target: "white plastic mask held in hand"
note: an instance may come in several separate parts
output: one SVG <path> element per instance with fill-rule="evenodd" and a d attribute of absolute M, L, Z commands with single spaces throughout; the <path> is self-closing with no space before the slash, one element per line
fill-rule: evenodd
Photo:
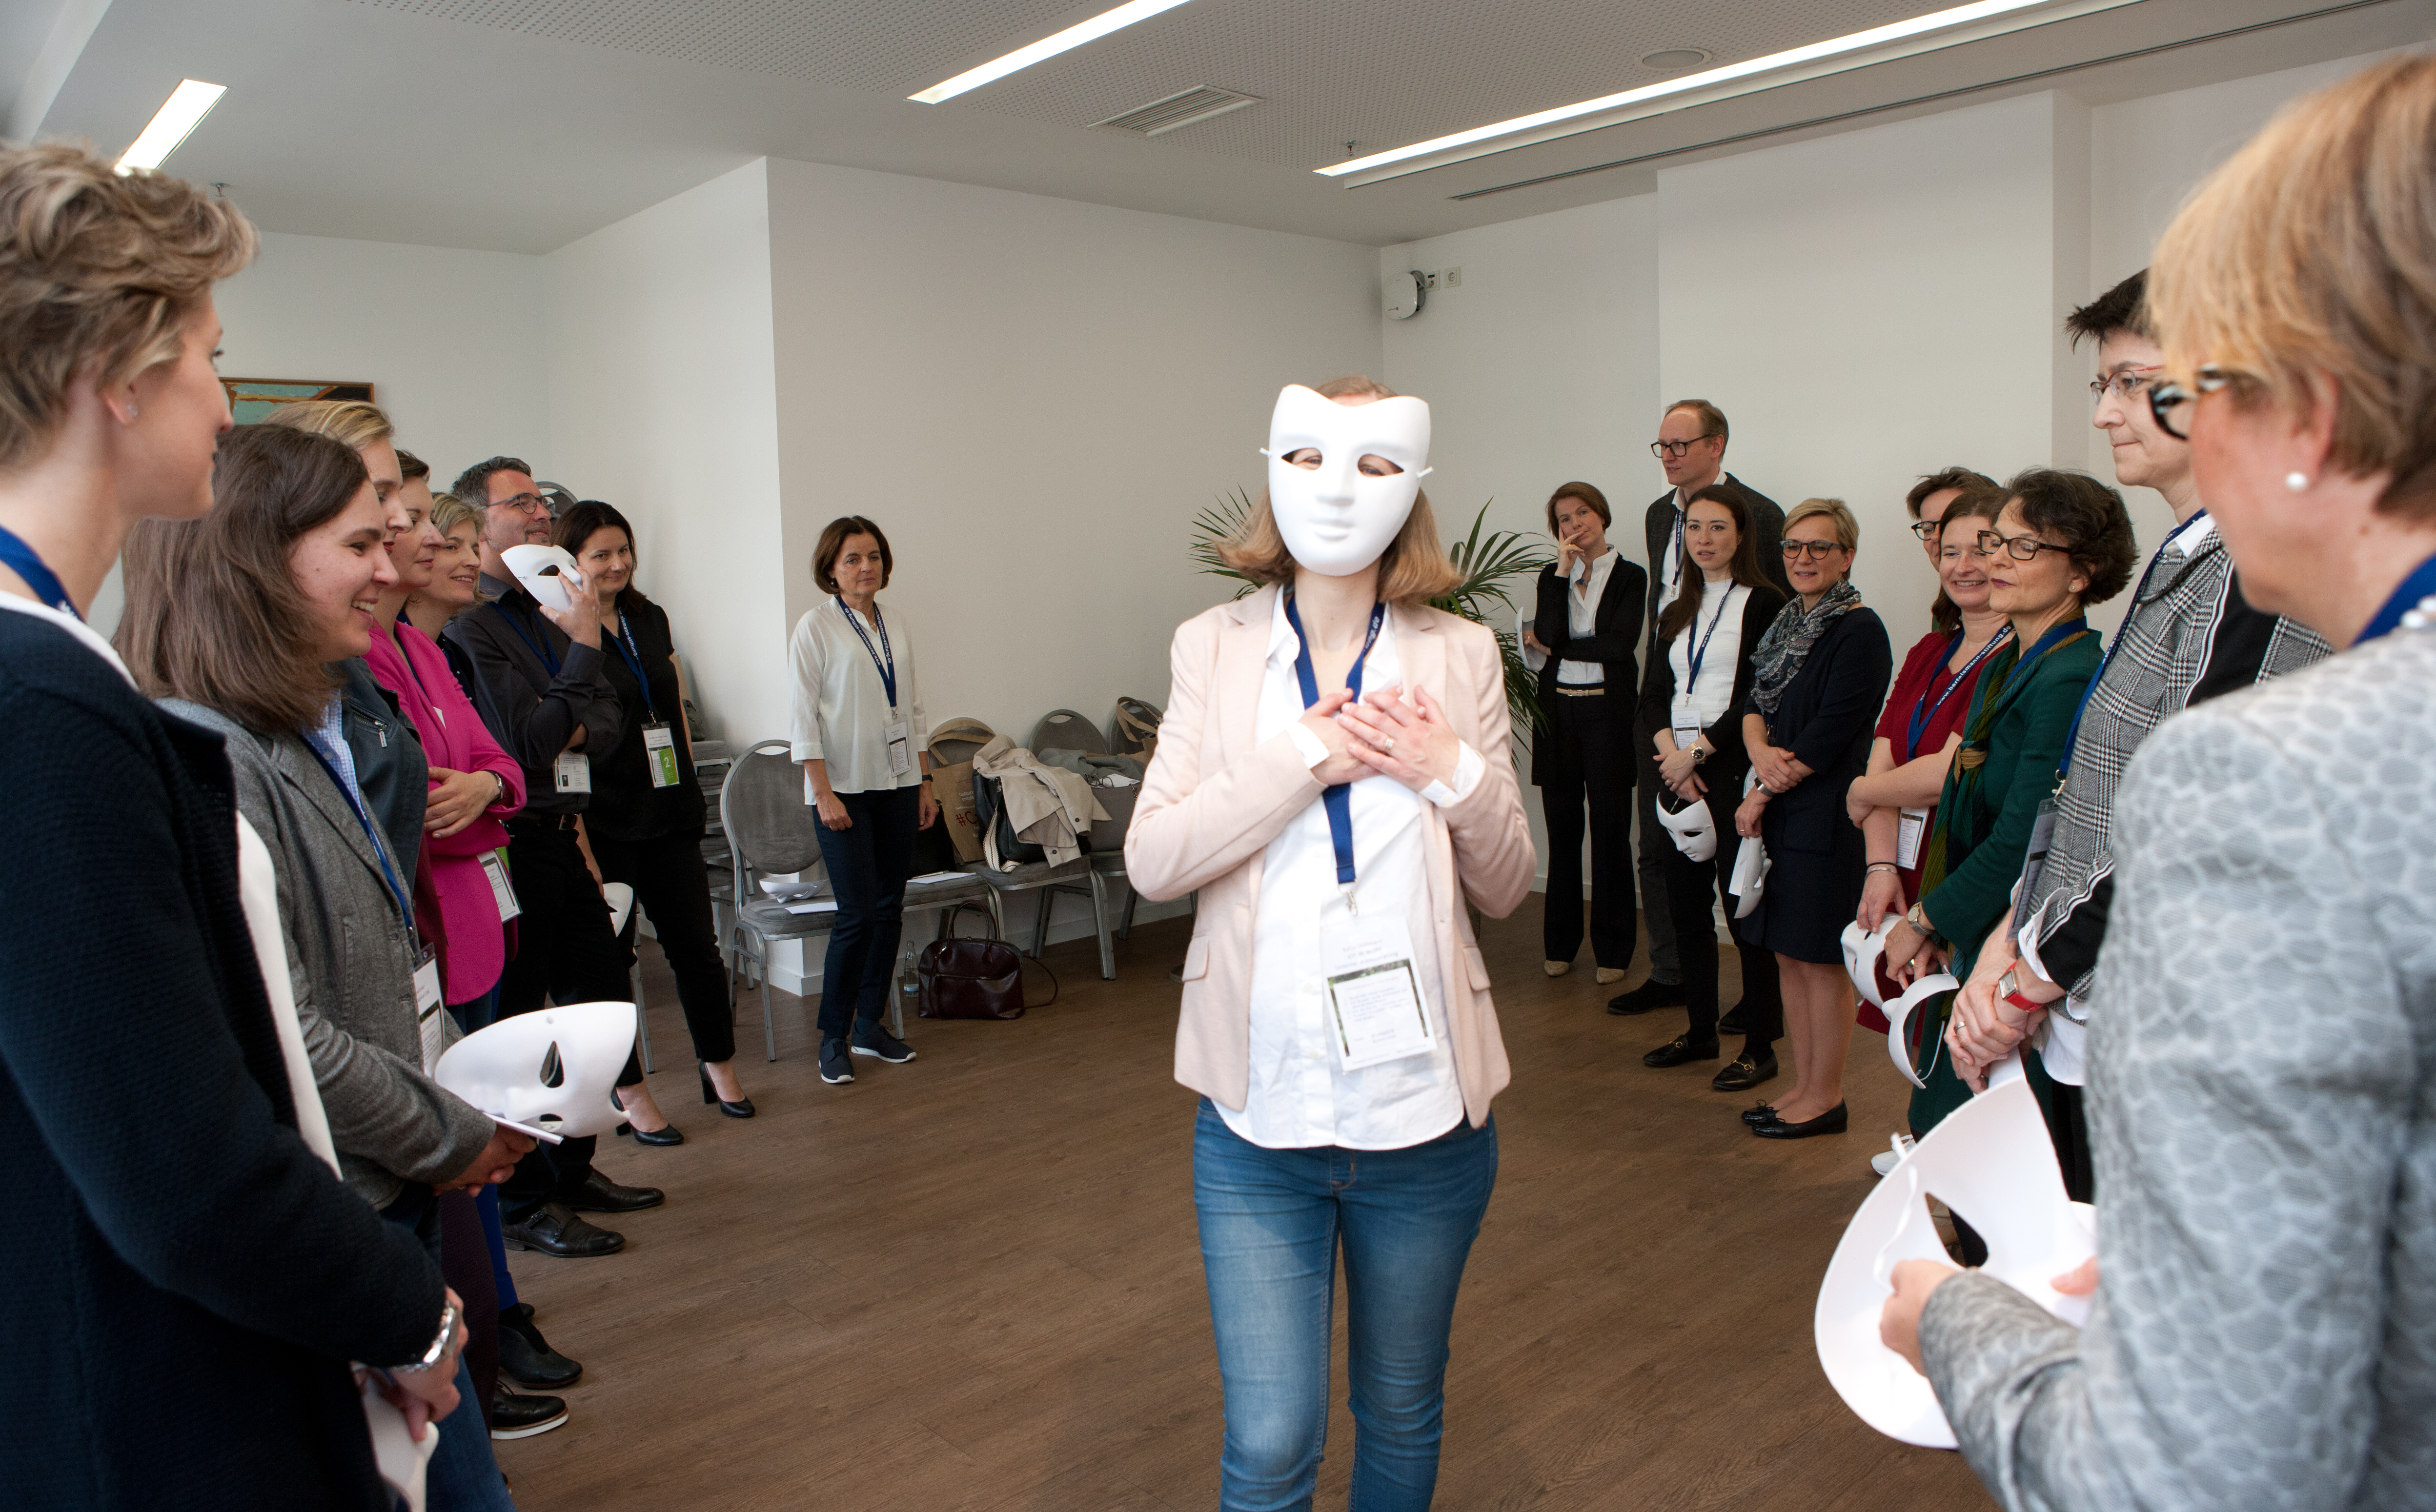
<path fill-rule="evenodd" d="M 1283 388 L 1274 408 L 1266 455 L 1271 509 L 1286 548 L 1299 566 L 1327 576 L 1345 577 L 1376 563 L 1405 524 L 1428 469 L 1431 423 L 1426 402 L 1407 396 L 1343 406 L 1299 384 Z M 1365 456 L 1380 457 L 1401 470 L 1385 477 L 1364 476 L 1360 464 Z M 1304 467 L 1284 460 L 1304 448 L 1318 452 L 1317 467 Z"/>
<path fill-rule="evenodd" d="M 500 1020 L 451 1045 L 433 1069 L 433 1079 L 497 1121 L 551 1141 L 607 1134 L 627 1118 L 610 1100 L 635 1039 L 635 1006 L 629 1002 L 596 1002 L 549 1007 Z"/>

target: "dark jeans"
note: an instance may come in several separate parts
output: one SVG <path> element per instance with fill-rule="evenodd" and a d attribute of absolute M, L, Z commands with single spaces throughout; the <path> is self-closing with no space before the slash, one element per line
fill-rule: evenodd
<path fill-rule="evenodd" d="M 583 860 L 573 830 L 554 827 L 554 818 L 536 817 L 511 821 L 509 855 L 514 889 L 523 912 L 516 922 L 517 951 L 507 965 L 499 985 L 498 1017 L 502 1018 L 541 1008 L 546 999 L 564 1004 L 630 999 L 625 954 L 611 930 L 609 911 Z M 521 1159 L 513 1177 L 499 1189 L 502 1218 L 511 1225 L 524 1221 L 547 1202 L 563 1201 L 589 1178 L 596 1139 L 588 1137 L 538 1147 Z M 640 1069 L 631 1052 L 619 1085 L 642 1081 Z"/>
<path fill-rule="evenodd" d="M 905 788 L 837 794 L 853 823 L 844 831 L 820 826 L 818 837 L 831 888 L 839 906 L 824 962 L 818 1025 L 823 1041 L 846 1038 L 850 1026 L 875 1024 L 883 1016 L 901 936 L 904 889 L 911 871 L 914 839 L 918 827 L 919 788 Z"/>
<path fill-rule="evenodd" d="M 1630 843 L 1632 705 L 1628 698 L 1605 690 L 1594 696 L 1555 695 L 1548 712 L 1552 726 L 1539 737 L 1549 744 L 1539 756 L 1539 770 L 1550 779 L 1542 784 L 1542 805 L 1550 842 L 1543 918 L 1543 946 L 1546 960 L 1570 962 L 1578 952 L 1583 938 L 1581 854 L 1586 807 L 1592 853 L 1591 942 L 1596 966 L 1622 970 L 1629 965 L 1636 950 L 1635 892 Z"/>
<path fill-rule="evenodd" d="M 1633 744 L 1638 831 L 1638 870 L 1642 909 L 1651 946 L 1651 980 L 1670 983 L 1684 981 L 1682 959 L 1678 947 L 1679 932 L 1673 925 L 1664 870 L 1665 857 L 1677 853 L 1671 836 L 1656 819 L 1656 802 L 1662 787 L 1654 756 L 1654 731 L 1638 731 Z M 1731 825 L 1719 841 L 1731 866 Z"/>
<path fill-rule="evenodd" d="M 619 840 L 593 834 L 589 841 L 605 880 L 625 883 L 634 890 L 636 908 L 630 912 L 620 943 L 631 963 L 640 915 L 647 913 L 672 971 L 697 1060 L 715 1063 L 730 1060 L 736 1050 L 727 976 L 717 939 L 706 870 L 699 848 L 703 833 L 698 827 L 642 840 Z"/>
<path fill-rule="evenodd" d="M 1444 1378 L 1452 1316 L 1464 1268 L 1494 1185 L 1499 1156 L 1494 1121 L 1475 1131 L 1466 1121 L 1439 1138 L 1402 1150 L 1266 1149 L 1241 1138 L 1204 1098 L 1194 1126 L 1194 1199 L 1225 1398 L 1222 1512 L 1308 1512 L 1327 1430 L 1333 1279 L 1341 1240 L 1347 1278 L 1349 1401 L 1357 1432 L 1349 1503 L 1352 1512 L 1426 1512 L 1434 1494 L 1443 1427 Z"/>
<path fill-rule="evenodd" d="M 1710 797 L 1712 822 L 1718 826 L 1718 850 L 1708 861 L 1693 862 L 1674 843 L 1670 833 L 1659 828 L 1668 853 L 1661 860 L 1667 888 L 1669 916 L 1676 924 L 1677 955 L 1681 967 L 1691 1037 L 1697 1043 L 1715 1039 L 1718 1031 L 1720 969 L 1711 900 L 1722 899 L 1730 922 L 1740 900 L 1727 887 L 1739 843 L 1732 830 L 1732 806 L 1720 796 L 1728 784 L 1713 781 Z M 1756 1062 L 1768 1056 L 1782 1033 L 1783 1012 L 1778 961 L 1772 951 L 1742 942 L 1737 931 L 1728 930 L 1734 938 L 1742 973 L 1742 1005 L 1746 1033 L 1743 1053 Z"/>
<path fill-rule="evenodd" d="M 458 1408 L 438 1426 L 442 1434 L 426 1469 L 426 1505 L 430 1512 L 516 1512 L 494 1456 L 487 1425 L 488 1399 L 480 1395 L 473 1374 L 470 1349 L 459 1359 L 455 1382 L 461 1399 Z M 445 1271 L 441 1201 L 431 1188 L 411 1185 L 380 1214 L 383 1218 L 415 1233 L 432 1260 Z M 470 1312 L 474 1302 L 461 1295 Z"/>

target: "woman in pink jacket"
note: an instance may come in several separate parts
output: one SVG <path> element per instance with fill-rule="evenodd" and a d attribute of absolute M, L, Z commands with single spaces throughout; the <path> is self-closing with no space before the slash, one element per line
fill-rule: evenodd
<path fill-rule="evenodd" d="M 1426 472 L 1430 415 L 1424 403 L 1352 377 L 1281 392 L 1271 425 L 1268 489 L 1226 557 L 1263 589 L 1194 617 L 1174 634 L 1171 703 L 1126 844 L 1129 879 L 1153 899 L 1201 892 L 1186 964 L 1175 1074 L 1202 1096 L 1195 1131 L 1195 1202 L 1225 1395 L 1222 1507 L 1309 1508 L 1326 1429 L 1333 1267 L 1341 1242 L 1348 1274 L 1351 1408 L 1357 1426 L 1351 1502 L 1366 1512 L 1420 1512 L 1436 1483 L 1450 1324 L 1462 1272 L 1494 1183 L 1498 1146 L 1488 1106 L 1510 1074 L 1465 901 L 1503 917 L 1526 895 L 1535 861 L 1510 756 L 1502 659 L 1489 631 L 1427 606 L 1458 581 L 1418 482 Z"/>

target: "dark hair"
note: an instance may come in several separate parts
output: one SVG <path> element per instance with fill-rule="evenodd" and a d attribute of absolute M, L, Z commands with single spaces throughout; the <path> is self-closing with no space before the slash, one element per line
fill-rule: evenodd
<path fill-rule="evenodd" d="M 1940 471 L 1922 477 L 1905 497 L 1909 516 L 1916 521 L 1921 519 L 1926 499 L 1934 494 L 1951 489 L 1967 491 L 1975 487 L 1992 489 L 1998 486 L 1994 479 L 1967 467 L 1950 466 Z"/>
<path fill-rule="evenodd" d="M 1747 506 L 1738 492 L 1722 484 L 1712 484 L 1694 493 L 1684 506 L 1688 514 L 1690 504 L 1706 501 L 1720 505 L 1732 517 L 1737 530 L 1737 543 L 1729 569 L 1735 583 L 1757 587 L 1766 582 L 1759 568 L 1757 536 Z M 1704 596 L 1705 574 L 1685 570 L 1678 595 L 1662 615 L 1655 631 L 1656 643 L 1668 642 L 1693 622 Z"/>
<path fill-rule="evenodd" d="M 840 593 L 833 573 L 835 563 L 846 541 L 855 534 L 870 534 L 878 544 L 882 563 L 881 587 L 885 588 L 893 575 L 893 552 L 886 536 L 876 523 L 861 515 L 849 515 L 833 520 L 824 530 L 817 543 L 812 563 L 812 575 L 815 584 L 822 592 L 834 596 Z"/>
<path fill-rule="evenodd" d="M 1730 437 L 1730 429 L 1726 417 L 1718 407 L 1707 400 L 1695 398 L 1677 401 L 1667 406 L 1661 418 L 1679 410 L 1691 410 L 1700 417 L 1702 427 L 1702 438 L 1713 435 L 1721 440 L 1721 453 Z"/>
<path fill-rule="evenodd" d="M 1577 499 L 1596 514 L 1604 527 L 1612 525 L 1611 510 L 1602 492 L 1594 486 L 1585 482 L 1575 481 L 1562 484 L 1550 495 L 1546 505 L 1546 514 L 1549 532 L 1552 537 L 1557 535 L 1557 506 L 1559 501 L 1569 497 Z"/>
<path fill-rule="evenodd" d="M 635 533 L 624 515 L 603 500 L 583 500 L 571 506 L 552 523 L 552 542 L 578 559 L 580 569 L 582 549 L 592 534 L 602 529 L 614 529 L 624 534 L 631 548 L 635 545 Z M 621 610 L 631 603 L 649 603 L 649 600 L 635 586 L 633 576 L 617 598 Z"/>
<path fill-rule="evenodd" d="M 2147 270 L 2143 269 L 2095 300 L 2071 311 L 2063 325 L 2076 350 L 2084 338 L 2101 343 L 2112 334 L 2123 331 L 2152 341 L 2155 336 L 2148 321 L 2145 304 Z"/>
<path fill-rule="evenodd" d="M 130 533 L 124 550 L 125 608 L 113 642 L 140 686 L 150 697 L 179 697 L 219 712 L 261 733 L 298 730 L 320 719 L 339 680 L 318 657 L 315 615 L 295 582 L 288 558 L 297 539 L 339 514 L 369 482 L 358 454 L 339 441 L 282 426 L 240 426 L 220 441 L 213 473 L 214 507 L 198 521 L 143 520 Z"/>
<path fill-rule="evenodd" d="M 488 481 L 495 473 L 502 471 L 519 472 L 531 477 L 533 471 L 524 460 L 500 454 L 475 464 L 461 473 L 448 491 L 479 511 L 489 508 Z"/>
<path fill-rule="evenodd" d="M 2083 606 L 2104 603 L 2128 586 L 2138 553 L 2135 534 L 2120 493 L 2085 474 L 2036 467 L 2018 474 L 2006 484 L 2009 499 L 2022 502 L 2026 523 L 2036 530 L 2060 536 L 2069 548 L 2074 565 L 2088 578 L 2088 585 L 2079 597 Z"/>
<path fill-rule="evenodd" d="M 400 467 L 402 481 L 409 482 L 421 478 L 427 479 L 430 474 L 429 465 L 414 454 L 402 448 L 396 448 L 395 452 Z"/>

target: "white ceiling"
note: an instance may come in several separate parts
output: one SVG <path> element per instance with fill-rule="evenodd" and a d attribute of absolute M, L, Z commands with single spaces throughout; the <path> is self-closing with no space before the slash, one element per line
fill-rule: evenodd
<path fill-rule="evenodd" d="M 230 94 L 166 167 L 198 182 L 221 182 L 260 223 L 275 231 L 544 252 L 762 154 L 932 177 L 1380 245 L 1646 190 L 1657 165 L 1951 103 L 2059 86 L 2098 102 L 2425 41 L 2436 27 L 2436 0 L 2158 0 L 1348 190 L 1312 168 L 1366 153 L 1659 79 L 1637 60 L 1661 48 L 1698 47 L 1726 63 L 1930 10 L 1952 0 L 1199 0 L 938 107 L 902 96 L 1106 8 L 1049 0 L 0 0 L 0 116 L 119 150 L 183 76 L 229 84 Z M 1200 83 L 1262 96 L 1263 103 L 1154 138 L 1091 129 L 1092 122 Z M 44 110 L 42 85 L 65 76 Z"/>

